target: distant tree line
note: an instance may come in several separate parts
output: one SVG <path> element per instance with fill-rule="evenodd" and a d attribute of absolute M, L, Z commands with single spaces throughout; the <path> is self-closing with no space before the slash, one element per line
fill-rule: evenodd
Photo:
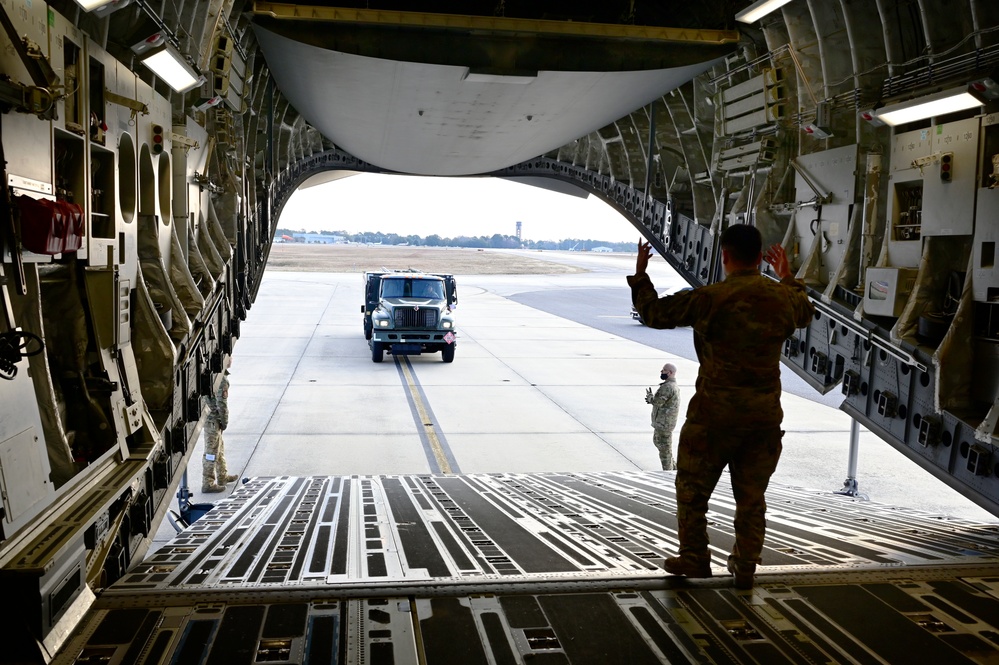
<path fill-rule="evenodd" d="M 589 239 L 565 239 L 557 241 L 548 241 L 518 240 L 515 236 L 499 234 L 488 236 L 459 236 L 452 238 L 432 234 L 424 238 L 418 235 L 401 235 L 393 233 L 365 232 L 352 234 L 342 231 L 323 231 L 318 232 L 325 235 L 336 235 L 354 243 L 380 243 L 386 245 L 396 245 L 407 244 L 411 246 L 513 249 L 563 250 L 589 251 L 596 247 L 606 247 L 618 252 L 629 252 L 635 250 L 636 242 L 613 242 Z M 302 232 L 288 229 L 278 229 L 276 235 L 291 235 Z"/>

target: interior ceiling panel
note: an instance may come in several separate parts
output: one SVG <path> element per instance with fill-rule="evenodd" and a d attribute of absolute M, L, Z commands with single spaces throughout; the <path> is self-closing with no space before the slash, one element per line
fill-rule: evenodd
<path fill-rule="evenodd" d="M 688 48 L 703 59 L 691 63 L 690 51 L 676 61 L 684 63 L 664 68 L 613 71 L 517 70 L 515 74 L 496 73 L 498 69 L 387 59 L 333 50 L 299 40 L 256 25 L 257 39 L 282 93 L 308 121 L 332 141 L 355 156 L 380 168 L 403 173 L 450 176 L 487 173 L 530 159 L 598 129 L 691 80 L 718 62 L 719 45 L 694 44 Z"/>

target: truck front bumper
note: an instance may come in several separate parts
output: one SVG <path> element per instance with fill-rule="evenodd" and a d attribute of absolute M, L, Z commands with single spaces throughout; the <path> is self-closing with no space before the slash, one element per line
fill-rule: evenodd
<path fill-rule="evenodd" d="M 409 354 L 416 355 L 426 351 L 437 351 L 449 344 L 446 338 L 450 335 L 452 344 L 456 343 L 454 332 L 449 330 L 402 331 L 394 330 L 380 330 L 376 329 L 373 331 L 372 342 L 382 343 L 387 350 L 394 354 Z"/>

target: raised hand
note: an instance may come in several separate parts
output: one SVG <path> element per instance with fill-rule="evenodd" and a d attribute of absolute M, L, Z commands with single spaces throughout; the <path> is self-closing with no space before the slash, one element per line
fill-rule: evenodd
<path fill-rule="evenodd" d="M 774 244 L 768 249 L 764 258 L 767 263 L 770 264 L 778 278 L 782 279 L 791 275 L 791 271 L 785 250 L 780 244 Z"/>
<path fill-rule="evenodd" d="M 649 242 L 639 241 L 638 246 L 638 253 L 636 263 L 636 270 L 635 275 L 637 276 L 645 274 L 652 252 L 651 244 Z"/>

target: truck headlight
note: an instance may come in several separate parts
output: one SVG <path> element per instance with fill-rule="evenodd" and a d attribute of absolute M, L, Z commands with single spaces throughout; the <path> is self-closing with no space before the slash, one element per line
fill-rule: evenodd
<path fill-rule="evenodd" d="M 377 322 L 378 327 L 386 328 L 389 327 L 389 320 L 387 319 L 378 319 Z"/>
<path fill-rule="evenodd" d="M 444 329 L 450 329 L 452 326 L 452 322 L 448 320 L 443 320 L 441 323 L 441 327 Z"/>

